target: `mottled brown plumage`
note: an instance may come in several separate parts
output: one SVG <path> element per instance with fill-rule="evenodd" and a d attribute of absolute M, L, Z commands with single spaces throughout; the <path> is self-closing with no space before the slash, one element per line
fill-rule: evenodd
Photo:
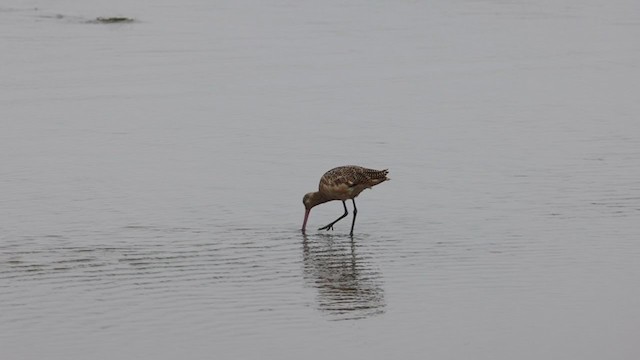
<path fill-rule="evenodd" d="M 353 200 L 354 210 L 354 215 L 350 235 L 353 235 L 353 229 L 357 212 L 355 202 L 355 198 L 364 190 L 379 184 L 389 179 L 387 176 L 389 170 L 377 170 L 365 168 L 358 166 L 341 166 L 328 171 L 321 177 L 318 192 L 307 193 L 302 200 L 306 210 L 302 228 L 304 234 L 306 225 L 311 208 L 323 203 L 334 200 L 342 200 L 345 212 L 342 216 L 333 222 L 319 229 L 332 230 L 335 223 L 348 215 L 345 201 L 349 199 Z"/>

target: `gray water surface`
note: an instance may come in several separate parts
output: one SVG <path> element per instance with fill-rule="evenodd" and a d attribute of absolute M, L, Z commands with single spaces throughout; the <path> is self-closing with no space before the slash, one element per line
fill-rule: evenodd
<path fill-rule="evenodd" d="M 636 359 L 640 354 L 640 103 L 640 8 L 636 1 L 316 1 L 216 1 L 6 1 L 0 10 L 0 359 Z M 360 194 L 354 238 L 349 238 L 350 216 L 328 233 L 314 230 L 343 214 L 338 201 L 313 208 L 306 237 L 300 233 L 303 194 L 316 189 L 320 176 L 331 167 L 350 164 L 390 170 L 391 180 Z M 92 19 L 121 15 L 135 19 L 127 24 L 97 24 Z"/>

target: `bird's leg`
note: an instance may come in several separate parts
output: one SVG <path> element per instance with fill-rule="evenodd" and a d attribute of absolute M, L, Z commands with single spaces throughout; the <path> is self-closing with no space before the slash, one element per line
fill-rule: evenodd
<path fill-rule="evenodd" d="M 353 212 L 353 218 L 350 232 L 350 236 L 353 237 L 353 232 L 356 219 L 357 212 L 357 208 L 355 202 L 355 198 L 352 199 L 354 209 Z M 345 212 L 346 210 L 346 204 L 345 206 Z"/>
<path fill-rule="evenodd" d="M 333 225 L 348 215 L 348 212 L 345 201 L 343 200 L 344 214 L 334 221 L 327 225 L 318 229 L 319 230 L 333 230 Z"/>

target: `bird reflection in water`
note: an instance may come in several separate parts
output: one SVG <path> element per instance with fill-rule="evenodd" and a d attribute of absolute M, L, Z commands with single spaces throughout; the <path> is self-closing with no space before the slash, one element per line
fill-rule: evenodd
<path fill-rule="evenodd" d="M 368 259 L 358 255 L 359 246 L 353 237 L 341 237 L 330 235 L 319 235 L 310 242 L 305 234 L 303 241 L 304 277 L 307 282 L 317 288 L 318 292 L 317 303 L 318 309 L 327 314 L 334 320 L 346 320 L 361 319 L 381 314 L 385 312 L 385 302 L 380 273 L 374 270 Z"/>

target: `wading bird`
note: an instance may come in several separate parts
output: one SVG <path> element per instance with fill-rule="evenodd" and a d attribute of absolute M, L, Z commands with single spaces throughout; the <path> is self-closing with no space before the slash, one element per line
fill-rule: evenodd
<path fill-rule="evenodd" d="M 351 199 L 353 203 L 353 218 L 350 233 L 352 237 L 357 213 L 355 198 L 364 190 L 391 179 L 387 178 L 388 170 L 377 170 L 365 168 L 358 166 L 341 166 L 328 171 L 321 177 L 319 185 L 319 191 L 305 194 L 303 198 L 303 203 L 305 207 L 305 213 L 302 228 L 303 235 L 305 233 L 307 221 L 311 210 L 313 207 L 326 202 L 336 200 L 341 200 L 344 208 L 344 214 L 334 221 L 325 226 L 317 230 L 333 230 L 333 225 L 348 215 L 348 211 L 345 201 Z"/>

